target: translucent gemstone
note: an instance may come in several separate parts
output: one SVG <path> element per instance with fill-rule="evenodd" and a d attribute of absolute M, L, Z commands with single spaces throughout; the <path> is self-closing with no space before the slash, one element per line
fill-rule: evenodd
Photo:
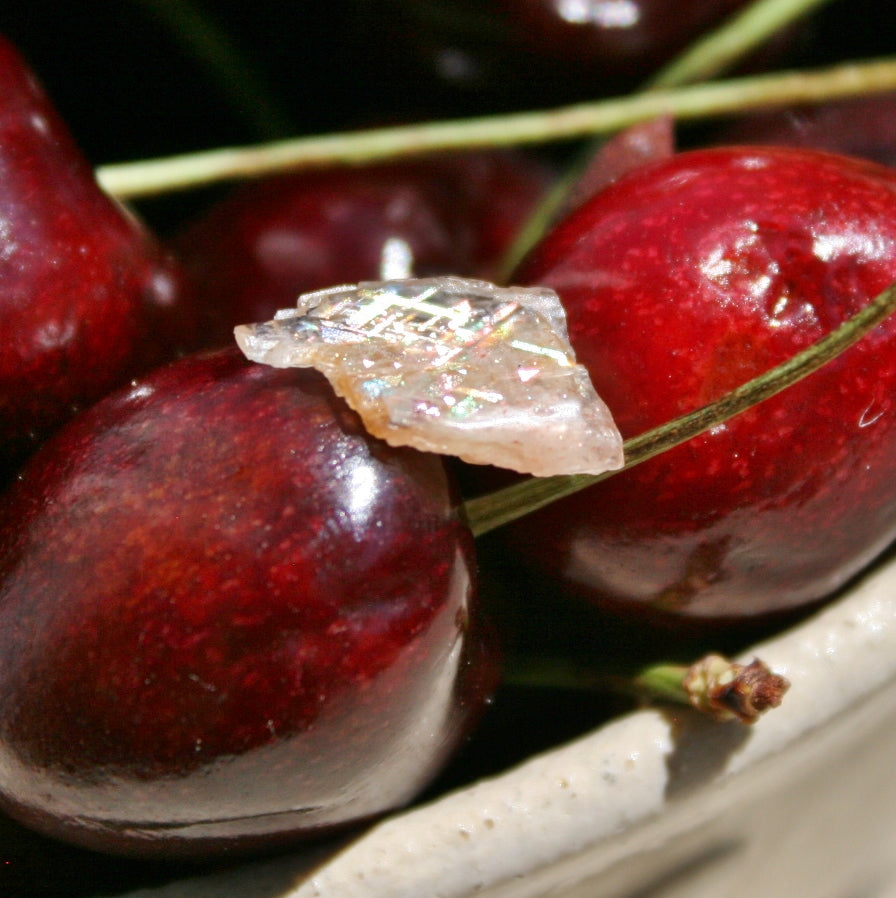
<path fill-rule="evenodd" d="M 577 473 L 599 473 L 622 466 L 622 441 L 609 410 L 596 393 L 584 367 L 577 363 L 567 335 L 565 314 L 556 293 L 546 288 L 498 287 L 483 281 L 445 277 L 364 282 L 301 295 L 295 309 L 279 311 L 273 321 L 236 327 L 236 341 L 249 359 L 277 367 L 315 367 L 362 417 L 366 429 L 393 445 L 409 445 L 425 451 L 455 455 L 471 463 L 495 465 L 541 476 Z"/>

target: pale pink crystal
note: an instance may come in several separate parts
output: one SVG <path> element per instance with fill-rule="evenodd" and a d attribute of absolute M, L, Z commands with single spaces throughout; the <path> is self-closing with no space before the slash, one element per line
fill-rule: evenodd
<path fill-rule="evenodd" d="M 345 285 L 300 296 L 296 309 L 279 311 L 271 322 L 236 327 L 237 343 L 249 359 L 277 367 L 315 367 L 360 415 L 368 431 L 393 445 L 408 445 L 422 450 L 454 455 L 474 464 L 491 464 L 541 476 L 602 472 L 622 467 L 622 441 L 611 415 L 570 347 L 563 309 L 555 292 L 545 288 L 500 288 L 483 281 L 446 277 L 384 281 Z"/>

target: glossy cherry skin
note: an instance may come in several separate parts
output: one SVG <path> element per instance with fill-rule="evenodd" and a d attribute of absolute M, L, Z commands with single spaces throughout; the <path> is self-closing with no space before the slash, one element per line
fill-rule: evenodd
<path fill-rule="evenodd" d="M 472 537 L 456 516 L 452 488 L 439 457 L 390 447 L 367 436 L 357 418 L 314 371 L 280 371 L 247 363 L 235 350 L 224 350 L 165 367 L 85 411 L 34 455 L 0 509 L 0 804 L 10 815 L 45 833 L 101 850 L 142 855 L 184 855 L 271 845 L 345 825 L 403 804 L 433 777 L 482 711 L 498 668 L 476 621 Z"/>
<path fill-rule="evenodd" d="M 69 418 L 75 409 L 90 403 L 140 372 L 196 340 L 196 322 L 181 272 L 171 255 L 163 251 L 142 225 L 100 190 L 90 168 L 17 51 L 0 37 L 0 327 L 5 339 L 0 364 L 0 460 L 19 460 L 42 436 Z"/>
<path fill-rule="evenodd" d="M 384 166 L 275 176 L 242 187 L 186 229 L 174 244 L 194 282 L 207 316 L 206 336 L 210 343 L 232 340 L 232 329 L 237 324 L 270 319 L 277 309 L 292 307 L 300 293 L 345 283 L 403 275 L 402 264 L 413 277 L 449 274 L 494 278 L 503 253 L 546 189 L 549 177 L 546 167 L 526 157 L 515 154 L 480 152 Z M 389 269 L 399 259 L 399 270 Z"/>
<path fill-rule="evenodd" d="M 627 0 L 623 2 L 587 0 L 496 0 L 496 6 L 503 11 L 517 39 L 534 53 L 569 63 L 570 59 L 584 63 L 610 77 L 644 78 L 703 33 L 746 4 L 745 0 L 723 0 L 719 2 L 668 0 Z"/>
<path fill-rule="evenodd" d="M 571 340 L 626 436 L 633 436 L 713 400 L 787 358 L 834 328 L 896 279 L 896 173 L 871 163 L 806 150 L 743 148 L 689 152 L 636 170 L 592 198 L 548 235 L 518 272 L 519 281 L 555 287 L 567 308 Z M 571 590 L 601 604 L 663 620 L 731 621 L 789 609 L 829 596 L 863 568 L 896 537 L 896 321 L 890 320 L 832 363 L 789 390 L 696 439 L 530 517 L 512 531 L 518 548 Z"/>

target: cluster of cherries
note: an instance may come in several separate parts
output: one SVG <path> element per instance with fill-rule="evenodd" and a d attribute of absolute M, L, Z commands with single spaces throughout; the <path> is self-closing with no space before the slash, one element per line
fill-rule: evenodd
<path fill-rule="evenodd" d="M 0 504 L 0 809 L 34 829 L 93 849 L 147 856 L 189 855 L 280 844 L 373 817 L 409 801 L 431 780 L 481 716 L 501 674 L 494 636 L 482 622 L 473 539 L 463 520 L 461 493 L 444 459 L 376 441 L 318 374 L 250 365 L 230 344 L 234 324 L 268 319 L 304 291 L 380 277 L 384 245 L 401 241 L 418 276 L 446 273 L 494 279 L 516 233 L 553 181 L 545 162 L 517 153 L 479 152 L 357 169 L 276 176 L 243 187 L 165 244 L 104 193 L 17 49 L 0 40 L 0 444 L 5 485 Z M 812 143 L 812 148 L 736 144 L 672 154 L 664 140 L 570 211 L 534 246 L 510 280 L 555 288 L 567 309 L 571 342 L 627 437 L 709 402 L 816 341 L 896 280 L 896 173 L 879 163 L 818 149 L 891 156 L 894 143 L 858 147 L 851 121 L 893 110 L 888 99 L 822 110 L 809 126 L 784 117 L 752 124 L 767 144 Z M 896 538 L 896 323 L 887 323 L 818 373 L 696 440 L 512 524 L 501 547 L 569 594 L 624 615 L 719 626 L 809 605 L 834 594 Z M 555 4 L 528 2 L 525 35 Z M 623 3 L 666 20 L 670 3 Z M 653 42 L 646 57 L 658 61 L 672 50 Z M 712 23 L 696 19 L 677 43 Z M 479 488 L 501 481 L 499 472 L 484 472 Z M 744 4 L 693 4 L 705 12 Z M 593 41 L 608 40 L 595 18 Z"/>

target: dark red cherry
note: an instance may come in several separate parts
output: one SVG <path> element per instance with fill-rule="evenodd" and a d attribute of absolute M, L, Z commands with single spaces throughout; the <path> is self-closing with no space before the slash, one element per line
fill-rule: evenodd
<path fill-rule="evenodd" d="M 0 359 L 0 459 L 17 460 L 42 437 L 87 404 L 195 339 L 195 326 L 179 268 L 130 214 L 101 192 L 88 165 L 19 54 L 0 37 L 0 328 L 5 343 Z"/>
<path fill-rule="evenodd" d="M 472 539 L 456 516 L 452 489 L 440 457 L 391 447 L 368 436 L 356 417 L 317 373 L 250 365 L 233 349 L 164 367 L 81 414 L 34 455 L 0 508 L 0 804 L 10 815 L 42 832 L 97 849 L 143 855 L 190 854 L 279 843 L 370 817 L 408 801 L 433 777 L 476 720 L 494 683 L 495 665 L 476 618 Z"/>
<path fill-rule="evenodd" d="M 518 273 L 520 281 L 555 287 L 567 308 L 571 340 L 626 436 L 632 436 L 704 404 L 789 357 L 841 323 L 896 279 L 896 173 L 871 163 L 807 150 L 742 148 L 691 152 L 646 166 L 620 179 L 572 213 L 537 247 Z M 891 320 L 835 361 L 793 388 L 682 446 L 526 519 L 511 531 L 516 546 L 566 587 L 599 603 L 660 618 L 741 619 L 793 608 L 829 596 L 878 555 L 896 536 L 896 321 Z"/>
<path fill-rule="evenodd" d="M 888 165 L 896 165 L 896 93 L 885 93 L 811 106 L 760 113 L 743 118 L 720 135 L 717 142 L 798 146 L 831 151 L 870 159 Z"/>
<path fill-rule="evenodd" d="M 438 175 L 454 194 L 453 202 L 458 209 L 461 229 L 469 231 L 469 257 L 462 270 L 450 273 L 496 281 L 501 276 L 506 254 L 516 237 L 554 181 L 554 172 L 540 160 L 520 152 L 480 151 L 448 155 L 432 162 L 442 166 L 443 173 Z"/>
<path fill-rule="evenodd" d="M 500 110 L 540 108 L 622 94 L 643 84 L 666 62 L 747 4 L 744 0 L 496 0 L 350 0 L 354 12 L 346 26 L 357 58 L 370 74 L 369 78 L 386 98 L 390 87 L 393 99 L 402 109 L 422 96 L 428 104 L 415 117 L 432 116 L 431 108 L 449 107 L 456 114 L 480 115 Z M 780 55 L 789 42 L 783 41 L 774 48 L 767 48 L 750 65 L 759 66 Z M 390 47 L 388 66 L 383 64 L 382 47 Z M 408 83 L 414 83 L 414 92 L 405 90 Z"/>
<path fill-rule="evenodd" d="M 177 250 L 193 280 L 208 318 L 206 334 L 209 343 L 231 341 L 234 325 L 270 319 L 277 309 L 292 307 L 300 292 L 389 276 L 451 274 L 494 277 L 503 252 L 546 188 L 549 179 L 545 168 L 523 156 L 499 153 L 474 153 L 399 164 L 278 176 L 245 185 L 185 230 L 176 242 Z"/>
<path fill-rule="evenodd" d="M 535 54 L 550 57 L 568 64 L 572 59 L 608 76 L 631 79 L 644 78 L 703 33 L 746 4 L 746 0 L 723 0 L 719 2 L 668 0 L 496 0 L 517 40 Z"/>

